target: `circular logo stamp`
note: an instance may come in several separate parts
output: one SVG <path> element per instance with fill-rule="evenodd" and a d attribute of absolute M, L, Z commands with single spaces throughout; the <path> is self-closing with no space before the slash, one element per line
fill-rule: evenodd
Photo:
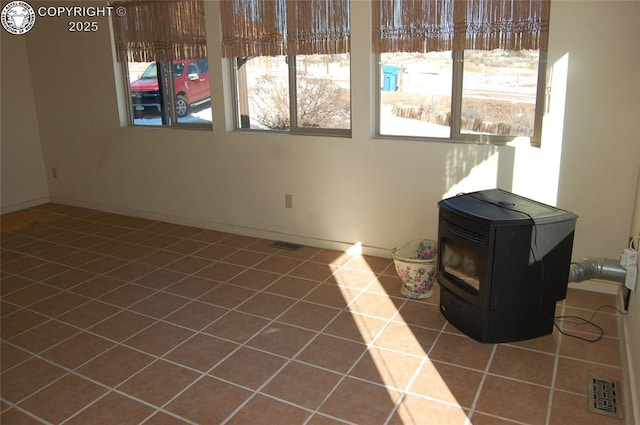
<path fill-rule="evenodd" d="M 26 2 L 22 1 L 11 1 L 3 7 L 0 16 L 1 26 L 8 32 L 15 35 L 25 34 L 27 32 L 34 26 L 36 17 L 34 9 Z"/>

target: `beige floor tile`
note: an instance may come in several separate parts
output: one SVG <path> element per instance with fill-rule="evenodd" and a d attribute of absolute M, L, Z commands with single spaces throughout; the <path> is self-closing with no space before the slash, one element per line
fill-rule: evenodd
<path fill-rule="evenodd" d="M 12 403 L 17 403 L 39 390 L 45 386 L 64 376 L 67 372 L 63 369 L 43 360 L 37 358 L 33 358 L 18 365 L 2 374 L 2 397 Z"/>
<path fill-rule="evenodd" d="M 599 363 L 610 366 L 620 367 L 621 363 L 620 348 L 620 343 L 618 339 L 604 336 L 598 342 L 590 342 L 568 337 L 563 335 L 560 351 L 560 355 L 580 360 L 584 360 Z M 589 339 L 593 339 L 595 335 L 583 333 L 572 332 L 572 334 Z"/>
<path fill-rule="evenodd" d="M 142 314 L 160 319 L 172 313 L 181 308 L 190 301 L 186 298 L 161 292 L 158 292 L 129 307 L 130 310 Z"/>
<path fill-rule="evenodd" d="M 270 322 L 268 320 L 254 316 L 232 311 L 219 319 L 215 322 L 202 330 L 205 333 L 238 343 L 243 343 L 255 335 Z"/>
<path fill-rule="evenodd" d="M 158 267 L 164 267 L 171 264 L 176 261 L 184 257 L 183 255 L 178 253 L 162 250 L 156 250 L 145 256 L 137 260 L 137 262 L 148 265 Z"/>
<path fill-rule="evenodd" d="M 307 330 L 279 323 L 273 323 L 268 326 L 246 343 L 248 346 L 279 355 L 286 356 L 293 356 L 312 339 L 315 333 Z"/>
<path fill-rule="evenodd" d="M 388 325 L 374 342 L 376 346 L 389 349 L 416 356 L 425 356 L 430 352 L 433 344 L 438 336 L 438 332 L 429 329 L 408 325 L 401 323 L 391 322 Z"/>
<path fill-rule="evenodd" d="M 278 274 L 261 270 L 249 269 L 228 280 L 228 282 L 236 285 L 255 290 L 262 290 L 277 280 L 281 276 Z"/>
<path fill-rule="evenodd" d="M 476 407 L 479 412 L 490 414 L 501 417 L 518 420 L 532 425 L 545 424 L 550 391 L 549 389 L 531 384 L 493 376 L 488 376 L 484 382 Z"/>
<path fill-rule="evenodd" d="M 307 301 L 341 309 L 346 307 L 356 297 L 360 294 L 360 290 L 352 288 L 339 286 L 332 284 L 320 284 L 303 298 Z"/>
<path fill-rule="evenodd" d="M 173 362 L 204 372 L 208 371 L 228 355 L 239 347 L 238 345 L 230 342 L 213 337 L 201 334 L 197 334 L 192 337 L 166 354 L 164 358 Z"/>
<path fill-rule="evenodd" d="M 354 258 L 354 255 L 346 252 L 328 249 L 324 249 L 319 251 L 310 257 L 310 261 L 317 263 L 326 264 L 331 264 L 339 266 L 342 266 Z"/>
<path fill-rule="evenodd" d="M 143 330 L 135 335 L 124 341 L 124 344 L 156 356 L 162 356 L 176 346 L 180 344 L 195 334 L 192 331 L 170 324 L 163 322 L 158 322 Z"/>
<path fill-rule="evenodd" d="M 14 346 L 7 343 L 2 342 L 0 345 L 0 372 L 4 372 L 21 363 L 31 358 L 32 356 L 31 354 L 19 348 Z"/>
<path fill-rule="evenodd" d="M 257 269 L 283 274 L 287 273 L 300 265 L 302 261 L 292 258 L 278 255 L 274 255 L 265 259 L 259 263 L 255 265 L 256 270 Z"/>
<path fill-rule="evenodd" d="M 205 303 L 197 301 L 193 301 L 163 319 L 166 321 L 198 331 L 208 326 L 228 312 L 228 310 Z"/>
<path fill-rule="evenodd" d="M 465 408 L 471 408 L 476 396 L 476 394 L 483 377 L 482 373 L 477 371 L 447 364 L 435 361 L 426 361 L 422 366 L 411 386 L 410 392 L 423 396 L 449 403 L 455 404 Z"/>
<path fill-rule="evenodd" d="M 311 413 L 291 405 L 259 395 L 257 395 L 246 404 L 228 423 L 242 425 L 249 424 L 256 425 L 289 424 L 303 424 Z"/>
<path fill-rule="evenodd" d="M 78 415 L 69 420 L 66 424 L 73 425 L 84 425 L 88 424 L 97 425 L 110 425 L 114 424 L 127 425 L 134 425 L 139 424 L 146 418 L 153 414 L 154 409 L 142 403 L 112 392 L 108 394 L 84 410 Z"/>
<path fill-rule="evenodd" d="M 161 412 L 163 411 L 159 411 L 147 420 L 143 422 L 143 425 L 185 425 L 189 423 L 174 416 L 167 413 Z"/>
<path fill-rule="evenodd" d="M 466 424 L 467 416 L 467 411 L 462 408 L 443 404 L 430 400 L 410 395 L 407 395 L 402 401 L 398 409 L 394 414 L 389 423 L 393 425 L 428 425 L 435 424 L 462 425 Z"/>
<path fill-rule="evenodd" d="M 79 333 L 42 353 L 41 356 L 46 359 L 61 366 L 69 369 L 73 369 L 101 354 L 114 346 L 114 343 L 100 337 L 87 333 Z"/>
<path fill-rule="evenodd" d="M 129 379 L 117 387 L 117 389 L 130 395 L 159 407 L 163 405 L 198 378 L 199 374 L 187 369 L 162 360 L 158 360 L 145 368 Z"/>
<path fill-rule="evenodd" d="M 486 367 L 495 345 L 487 344 L 481 344 L 465 336 L 459 336 L 442 333 L 429 355 L 432 360 L 437 360 L 483 371 Z"/>
<path fill-rule="evenodd" d="M 288 401 L 302 407 L 314 410 L 317 409 L 327 396 L 341 379 L 341 375 L 322 369 L 293 361 L 286 366 L 260 391 L 266 394 Z"/>
<path fill-rule="evenodd" d="M 237 251 L 237 249 L 229 246 L 219 245 L 209 245 L 194 253 L 191 255 L 198 257 L 204 258 L 210 260 L 221 260 L 232 254 Z"/>
<path fill-rule="evenodd" d="M 136 303 L 141 300 L 150 296 L 156 292 L 153 289 L 138 285 L 137 284 L 127 283 L 99 297 L 98 300 L 107 303 L 115 305 L 124 308 Z"/>
<path fill-rule="evenodd" d="M 135 282 L 138 284 L 146 287 L 160 290 L 165 288 L 181 280 L 187 276 L 185 274 L 166 269 L 159 269 L 139 278 Z"/>
<path fill-rule="evenodd" d="M 553 355 L 519 348 L 502 345 L 498 345 L 495 352 L 489 369 L 489 373 L 537 384 L 547 386 L 551 386 L 552 382 L 555 359 Z"/>
<path fill-rule="evenodd" d="M 550 420 L 548 425 L 562 425 L 572 423 L 584 425 L 624 425 L 626 420 L 617 418 L 591 412 L 587 408 L 587 397 L 567 393 L 560 391 L 555 391 L 553 397 Z"/>
<path fill-rule="evenodd" d="M 291 307 L 297 300 L 288 297 L 284 297 L 273 294 L 260 292 L 252 297 L 242 304 L 235 310 L 254 314 L 269 319 L 274 319 L 279 316 Z"/>
<path fill-rule="evenodd" d="M 327 281 L 329 283 L 334 283 L 340 285 L 363 289 L 367 288 L 376 278 L 375 272 L 348 268 L 341 268 L 334 273 Z"/>
<path fill-rule="evenodd" d="M 197 299 L 200 301 L 216 305 L 222 307 L 230 309 L 237 307 L 237 306 L 253 296 L 257 293 L 255 290 L 248 289 L 237 286 L 226 284 L 220 284 Z"/>
<path fill-rule="evenodd" d="M 95 325 L 88 329 L 90 331 L 112 340 L 120 342 L 128 338 L 154 323 L 154 319 L 135 313 L 127 311 L 122 311 Z"/>
<path fill-rule="evenodd" d="M 203 242 L 196 241 L 188 239 L 183 239 L 175 232 L 171 232 L 171 236 L 176 236 L 180 238 L 176 243 L 166 246 L 165 250 L 175 252 L 186 255 L 192 254 L 201 250 L 209 246 L 207 243 Z"/>
<path fill-rule="evenodd" d="M 383 329 L 387 322 L 384 320 L 355 313 L 346 312 L 342 312 L 324 329 L 323 333 L 337 336 L 366 344 L 370 344 Z"/>
<path fill-rule="evenodd" d="M 0 415 L 0 423 L 6 424 L 25 425 L 41 425 L 42 422 L 24 413 L 16 408 L 11 408 L 3 411 Z"/>
<path fill-rule="evenodd" d="M 68 289 L 73 287 L 90 279 L 95 277 L 95 274 L 83 270 L 75 269 L 71 269 L 45 280 L 43 282 L 61 289 Z"/>
<path fill-rule="evenodd" d="M 195 276 L 188 276 L 183 279 L 164 289 L 163 291 L 189 298 L 196 298 L 204 294 L 219 285 L 217 282 Z"/>
<path fill-rule="evenodd" d="M 51 320 L 8 340 L 13 344 L 33 353 L 38 353 L 63 341 L 80 332 L 77 329 L 57 321 Z"/>
<path fill-rule="evenodd" d="M 69 292 L 61 292 L 29 306 L 29 309 L 43 315 L 50 317 L 56 317 L 69 311 L 89 301 L 89 298 Z"/>
<path fill-rule="evenodd" d="M 278 318 L 279 322 L 287 323 L 293 325 L 306 328 L 313 330 L 321 330 L 339 314 L 340 310 L 334 308 L 306 302 L 302 301 L 299 301 Z"/>
<path fill-rule="evenodd" d="M 225 360 L 219 365 L 209 372 L 212 375 L 248 388 L 256 389 L 260 387 L 284 365 L 287 360 L 285 358 L 249 348 L 244 347 Z"/>
<path fill-rule="evenodd" d="M 61 315 L 57 318 L 58 320 L 80 328 L 86 329 L 107 318 L 119 312 L 120 308 L 98 301 L 90 301 L 66 313 Z"/>
<path fill-rule="evenodd" d="M 128 281 L 132 281 L 140 278 L 156 270 L 156 268 L 152 266 L 139 263 L 135 262 L 130 262 L 114 269 L 106 273 L 109 276 L 119 280 Z"/>
<path fill-rule="evenodd" d="M 298 360 L 312 364 L 341 373 L 346 373 L 367 349 L 366 345 L 352 341 L 327 335 L 320 334 L 295 358 Z"/>
<path fill-rule="evenodd" d="M 20 403 L 19 406 L 52 423 L 60 423 L 73 415 L 79 410 L 83 408 L 107 392 L 107 390 L 85 379 L 72 375 L 67 375 L 30 397 Z"/>
<path fill-rule="evenodd" d="M 264 253 L 253 251 L 249 251 L 244 249 L 240 249 L 225 257 L 224 260 L 226 262 L 246 267 L 253 267 L 257 264 L 266 259 L 268 255 Z"/>
<path fill-rule="evenodd" d="M 74 287 L 70 291 L 77 294 L 92 298 L 96 298 L 101 296 L 125 284 L 124 281 L 104 276 L 98 276 Z"/>
<path fill-rule="evenodd" d="M 320 284 L 319 282 L 307 279 L 299 278 L 291 276 L 283 276 L 265 288 L 265 291 L 276 294 L 296 298 L 298 299 L 303 297 Z"/>
<path fill-rule="evenodd" d="M 588 381 L 592 378 L 597 378 L 615 380 L 619 382 L 623 382 L 622 368 L 616 367 L 612 367 L 600 364 L 560 357 L 558 361 L 557 373 L 555 383 L 555 387 L 560 390 L 567 391 L 586 396 L 588 392 Z"/>
<path fill-rule="evenodd" d="M 132 349 L 119 345 L 92 360 L 80 367 L 77 371 L 87 377 L 110 387 L 114 387 L 134 375 L 143 368 L 152 362 L 154 358 L 148 355 Z"/>
<path fill-rule="evenodd" d="M 330 265 L 318 263 L 310 262 L 305 262 L 289 272 L 290 275 L 303 278 L 319 281 L 323 281 L 329 278 L 335 270 Z"/>
<path fill-rule="evenodd" d="M 401 321 L 411 325 L 420 326 L 436 330 L 442 330 L 446 324 L 446 320 L 440 312 L 438 305 L 432 304 L 422 301 L 411 300 L 400 307 L 399 314 L 393 319 L 396 321 Z"/>
<path fill-rule="evenodd" d="M 50 297 L 60 292 L 60 290 L 54 287 L 47 285 L 36 283 L 35 284 L 29 285 L 24 288 L 13 291 L 3 297 L 4 300 L 19 306 L 25 307 Z"/>
<path fill-rule="evenodd" d="M 375 424 L 384 423 L 400 397 L 401 393 L 378 385 L 350 378 L 346 378 L 339 385 L 332 394 L 320 408 L 319 412 L 351 422 L 361 424 Z"/>
<path fill-rule="evenodd" d="M 359 313 L 381 318 L 382 319 L 389 319 L 396 315 L 399 308 L 405 301 L 400 299 L 372 293 L 362 292 L 349 306 L 349 310 L 353 312 Z"/>
<path fill-rule="evenodd" d="M 416 372 L 422 361 L 420 357 L 413 356 L 383 349 L 372 347 L 362 356 L 354 367 L 348 374 L 368 381 L 397 389 L 401 391 L 405 389 Z"/>
<path fill-rule="evenodd" d="M 192 274 L 197 272 L 201 270 L 210 265 L 210 261 L 208 260 L 192 256 L 185 256 L 175 261 L 165 265 L 164 267 L 170 270 L 179 272 L 185 274 Z"/>
<path fill-rule="evenodd" d="M 246 270 L 245 268 L 240 266 L 226 263 L 219 262 L 211 265 L 203 269 L 196 273 L 198 276 L 217 281 L 222 282 L 226 282 Z"/>
<path fill-rule="evenodd" d="M 215 378 L 205 376 L 205 377 L 199 380 L 167 405 L 166 409 L 193 422 L 201 424 L 212 423 L 221 423 L 245 401 L 251 396 L 251 392 L 236 386 L 221 381 Z"/>

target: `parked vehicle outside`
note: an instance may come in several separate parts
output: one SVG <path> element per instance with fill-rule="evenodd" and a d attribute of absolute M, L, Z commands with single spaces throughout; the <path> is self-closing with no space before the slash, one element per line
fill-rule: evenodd
<path fill-rule="evenodd" d="M 192 107 L 210 100 L 210 84 L 207 59 L 199 59 L 197 60 L 177 60 L 173 62 L 174 86 L 176 95 L 175 102 L 176 114 L 179 119 L 188 115 Z M 161 95 L 158 85 L 157 63 L 153 62 L 147 67 L 138 80 L 134 81 L 130 84 L 130 92 L 134 117 L 139 118 L 148 115 L 160 115 L 162 102 Z"/>

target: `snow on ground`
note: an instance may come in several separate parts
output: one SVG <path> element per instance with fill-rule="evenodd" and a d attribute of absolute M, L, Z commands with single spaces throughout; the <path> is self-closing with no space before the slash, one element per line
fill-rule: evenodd
<path fill-rule="evenodd" d="M 380 131 L 381 135 L 398 136 L 429 137 L 439 137 L 448 138 L 450 134 L 450 127 L 429 123 L 423 121 L 395 116 L 391 111 L 392 105 L 382 107 L 381 114 L 381 120 Z M 178 123 L 183 124 L 210 124 L 212 115 L 211 106 L 199 108 L 186 117 L 178 119 Z M 135 125 L 150 126 L 161 126 L 162 122 L 160 116 L 150 116 L 133 120 Z"/>

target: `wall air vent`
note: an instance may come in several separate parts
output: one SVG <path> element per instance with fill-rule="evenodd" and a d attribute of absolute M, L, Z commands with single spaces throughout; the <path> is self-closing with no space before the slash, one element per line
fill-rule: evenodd
<path fill-rule="evenodd" d="M 296 251 L 302 248 L 303 246 L 298 244 L 280 241 L 276 241 L 271 245 L 276 248 L 294 251 Z"/>

